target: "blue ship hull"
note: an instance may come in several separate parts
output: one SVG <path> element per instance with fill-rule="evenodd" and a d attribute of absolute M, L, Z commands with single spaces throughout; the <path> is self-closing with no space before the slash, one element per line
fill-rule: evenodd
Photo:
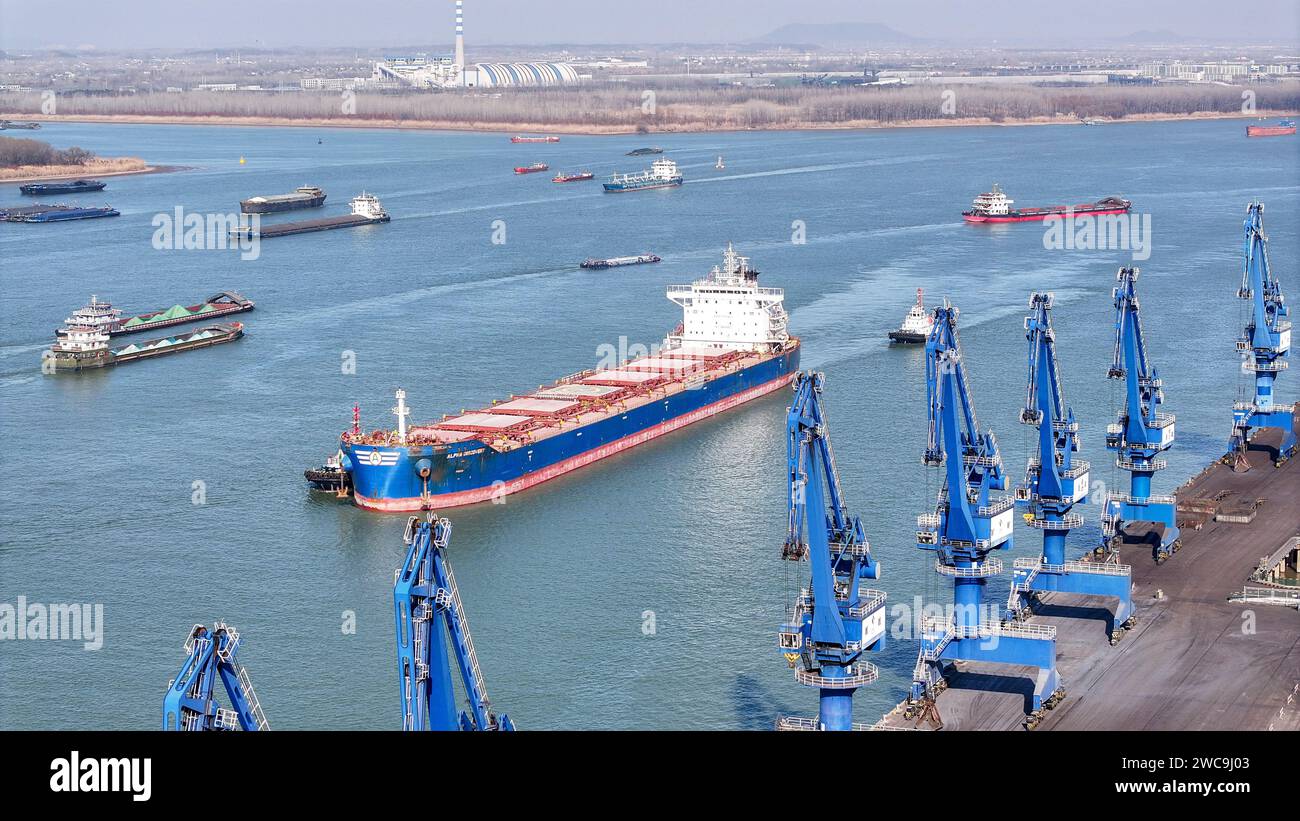
<path fill-rule="evenodd" d="M 786 386 L 797 370 L 800 348 L 796 341 L 787 350 L 741 370 L 728 372 L 699 386 L 562 433 L 502 452 L 476 439 L 451 444 L 389 447 L 341 442 L 342 466 L 350 475 L 354 499 L 359 506 L 376 510 L 405 512 L 453 507 L 495 500 L 563 474 Z"/>
<path fill-rule="evenodd" d="M 605 192 L 624 192 L 674 187 L 682 186 L 683 182 L 682 176 L 666 180 L 659 180 L 629 183 L 603 183 Z"/>

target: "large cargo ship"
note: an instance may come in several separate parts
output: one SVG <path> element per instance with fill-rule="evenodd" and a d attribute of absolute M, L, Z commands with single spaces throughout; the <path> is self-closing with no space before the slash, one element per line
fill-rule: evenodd
<path fill-rule="evenodd" d="M 995 182 L 991 191 L 981 194 L 973 200 L 972 210 L 963 212 L 964 221 L 976 223 L 997 223 L 1031 221 L 1039 221 L 1056 216 L 1062 217 L 1067 216 L 1081 217 L 1120 214 L 1127 213 L 1131 208 L 1131 201 L 1117 197 L 1108 197 L 1092 203 L 1014 209 L 1010 207 L 1014 201 L 1006 196 Z"/>
<path fill-rule="evenodd" d="M 253 197 L 240 202 L 241 211 L 246 214 L 272 213 L 323 206 L 327 196 L 322 188 L 311 186 L 302 186 L 289 194 Z"/>
<path fill-rule="evenodd" d="M 1283 136 L 1296 134 L 1296 123 L 1292 120 L 1281 120 L 1277 124 L 1271 125 L 1248 125 L 1246 128 L 1246 137 Z"/>
<path fill-rule="evenodd" d="M 106 188 L 106 183 L 96 180 L 86 180 L 82 179 L 68 182 L 34 183 L 20 186 L 20 192 L 25 195 L 34 196 L 65 194 L 71 194 L 100 191 Z"/>
<path fill-rule="evenodd" d="M 609 182 L 603 184 L 605 192 L 622 192 L 682 186 L 683 177 L 674 161 L 665 157 L 654 161 L 650 169 L 636 174 L 612 174 Z"/>
<path fill-rule="evenodd" d="M 73 312 L 65 321 L 65 326 L 82 327 L 96 329 L 113 336 L 143 332 L 198 321 L 208 321 L 224 315 L 249 311 L 256 307 L 254 302 L 233 291 L 224 291 L 208 298 L 200 303 L 187 306 L 176 304 L 170 308 L 122 318 L 122 310 L 113 307 L 110 302 L 98 300 L 97 295 L 92 295 L 89 303 Z"/>
<path fill-rule="evenodd" d="M 666 297 L 683 308 L 684 318 L 658 351 L 626 361 L 612 362 L 562 378 L 551 385 L 432 423 L 408 426 L 404 391 L 397 391 L 397 429 L 361 432 L 358 425 L 340 438 L 339 463 L 349 477 L 355 504 L 379 511 L 412 511 L 447 508 L 492 500 L 541 483 L 787 386 L 798 367 L 800 341 L 788 334 L 783 290 L 758 286 L 758 273 L 729 246 L 720 265 L 692 284 L 669 286 Z"/>

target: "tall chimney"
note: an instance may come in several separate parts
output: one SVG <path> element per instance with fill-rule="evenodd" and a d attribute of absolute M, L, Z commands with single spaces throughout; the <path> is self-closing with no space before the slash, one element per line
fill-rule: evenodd
<path fill-rule="evenodd" d="M 456 0 L 455 7 L 455 50 L 454 63 L 461 68 L 463 82 L 465 62 L 463 32 L 463 0 Z"/>

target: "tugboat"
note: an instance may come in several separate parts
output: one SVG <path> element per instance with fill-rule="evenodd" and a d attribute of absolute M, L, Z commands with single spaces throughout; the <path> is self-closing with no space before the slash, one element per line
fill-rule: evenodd
<path fill-rule="evenodd" d="M 916 300 L 908 312 L 899 328 L 888 333 L 891 343 L 913 344 L 926 342 L 933 326 L 933 315 L 926 312 L 923 301 L 923 289 L 918 288 L 916 294 Z"/>
<path fill-rule="evenodd" d="M 1075 217 L 1121 214 L 1127 213 L 1131 208 L 1131 201 L 1117 197 L 1108 197 L 1092 203 L 1019 209 L 1009 208 L 1014 201 L 1007 197 L 995 182 L 991 191 L 981 194 L 974 199 L 972 209 L 962 213 L 965 221 L 975 223 L 997 223 L 1045 220 L 1049 217 L 1071 215 Z"/>
<path fill-rule="evenodd" d="M 350 486 L 350 474 L 341 468 L 341 453 L 327 457 L 326 462 L 323 466 L 304 470 L 304 478 L 308 481 L 310 490 L 329 491 L 345 497 Z"/>
<path fill-rule="evenodd" d="M 63 194 L 73 194 L 86 192 L 101 191 L 107 186 L 103 181 L 82 179 L 69 182 L 41 183 L 28 184 L 20 186 L 20 192 L 25 195 L 33 196 Z"/>
<path fill-rule="evenodd" d="M 520 166 L 514 168 L 514 174 L 525 174 L 541 172 L 548 170 L 549 168 L 548 164 L 540 162 L 536 162 L 528 166 Z"/>
<path fill-rule="evenodd" d="M 594 172 L 586 171 L 569 174 L 560 173 L 553 177 L 552 182 L 557 183 L 563 183 L 579 181 L 585 181 L 594 179 Z"/>
<path fill-rule="evenodd" d="M 622 192 L 672 187 L 677 187 L 683 185 L 683 177 L 674 161 L 667 158 L 654 160 L 651 168 L 638 174 L 612 174 L 609 182 L 603 184 L 605 192 Z"/>

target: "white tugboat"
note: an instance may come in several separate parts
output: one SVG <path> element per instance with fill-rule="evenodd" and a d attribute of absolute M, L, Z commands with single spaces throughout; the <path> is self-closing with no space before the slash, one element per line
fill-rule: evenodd
<path fill-rule="evenodd" d="M 933 326 L 933 315 L 926 311 L 923 302 L 923 289 L 918 287 L 915 301 L 898 329 L 890 331 L 888 335 L 891 343 L 922 343 L 926 342 Z"/>

